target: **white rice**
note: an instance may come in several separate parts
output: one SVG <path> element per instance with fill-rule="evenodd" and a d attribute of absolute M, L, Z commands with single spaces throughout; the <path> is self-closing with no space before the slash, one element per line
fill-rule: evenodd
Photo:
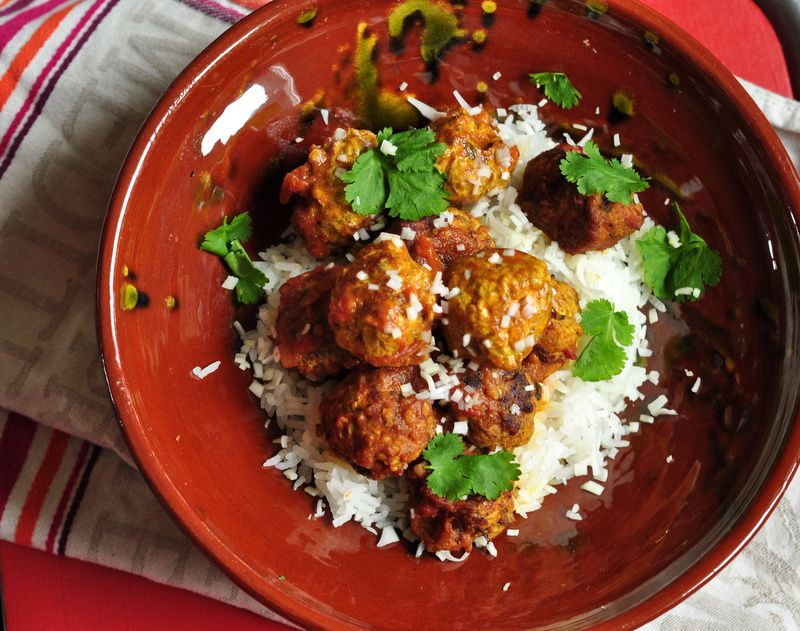
<path fill-rule="evenodd" d="M 644 284 L 642 265 L 634 242 L 654 224 L 647 217 L 641 230 L 605 251 L 572 256 L 563 252 L 529 221 L 515 201 L 527 160 L 556 145 L 546 134 L 535 105 L 517 104 L 503 111 L 505 117 L 498 121 L 498 132 L 507 144 L 519 147 L 520 161 L 510 178 L 510 184 L 465 209 L 487 225 L 499 247 L 524 251 L 545 261 L 553 275 L 578 290 L 581 307 L 597 298 L 609 299 L 617 310 L 625 310 L 635 332 L 623 372 L 608 381 L 590 383 L 573 376 L 570 369 L 559 370 L 542 384 L 546 403 L 537 415 L 532 441 L 514 451 L 521 470 L 515 501 L 515 509 L 522 517 L 540 508 L 545 497 L 572 478 L 591 474 L 592 479 L 581 486 L 590 493 L 601 494 L 608 475 L 607 462 L 630 443 L 624 438 L 633 430 L 620 418 L 629 402 L 644 398 L 639 389 L 645 382 L 658 380 L 658 374 L 636 365 L 637 356 L 649 356 L 645 329 L 665 308 Z M 262 407 L 283 433 L 279 451 L 263 464 L 277 469 L 316 500 L 316 510 L 308 518 L 319 518 L 329 509 L 334 528 L 352 520 L 376 535 L 379 547 L 399 541 L 398 532 L 409 541 L 417 540 L 409 528 L 407 488 L 403 479 L 371 480 L 355 472 L 348 464 L 328 453 L 316 433 L 321 398 L 332 382 L 320 385 L 305 380 L 295 371 L 280 367 L 278 350 L 272 341 L 279 300 L 279 287 L 287 280 L 328 261 L 317 261 L 309 256 L 300 238 L 262 251 L 257 267 L 267 276 L 266 302 L 259 310 L 257 329 L 243 333 L 239 362 L 250 362 L 255 378 L 249 389 L 260 398 Z M 462 360 L 450 359 L 450 369 L 429 377 L 440 379 L 438 385 L 420 393 L 408 392 L 407 396 L 447 398 L 452 384 L 459 383 L 451 375 L 464 369 Z M 666 408 L 666 396 L 654 400 L 639 421 L 650 424 L 656 416 L 675 413 Z M 467 557 L 436 553 L 441 560 L 462 561 Z M 497 554 L 494 545 L 488 542 L 483 546 L 490 554 Z M 570 519 L 581 519 L 577 510 L 568 511 Z M 430 107 L 426 114 L 433 119 L 438 113 Z M 424 110 L 428 106 L 410 101 Z"/>
<path fill-rule="evenodd" d="M 201 380 L 205 378 L 214 372 L 219 368 L 221 364 L 221 360 L 217 360 L 204 367 L 199 366 L 195 366 L 191 371 L 194 376 Z"/>

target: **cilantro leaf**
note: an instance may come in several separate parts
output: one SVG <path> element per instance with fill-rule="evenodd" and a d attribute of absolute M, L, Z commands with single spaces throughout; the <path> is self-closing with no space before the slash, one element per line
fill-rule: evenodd
<path fill-rule="evenodd" d="M 445 177 L 436 169 L 436 160 L 446 150 L 446 145 L 435 141 L 435 134 L 429 129 L 412 129 L 395 134 L 391 128 L 385 128 L 377 134 L 377 147 L 362 153 L 349 171 L 342 176 L 345 185 L 345 198 L 356 213 L 363 214 L 375 214 L 385 208 L 389 209 L 391 216 L 407 220 L 417 220 L 430 215 L 438 215 L 448 207 L 447 194 L 444 188 Z M 384 140 L 395 148 L 394 156 L 381 151 Z"/>
<path fill-rule="evenodd" d="M 719 253 L 709 248 L 705 240 L 692 231 L 678 204 L 674 204 L 674 208 L 679 219 L 681 247 L 679 249 L 684 251 L 673 274 L 673 281 L 676 287 L 687 287 L 698 288 L 702 291 L 705 285 L 715 286 L 720 280 L 722 268 L 721 257 Z"/>
<path fill-rule="evenodd" d="M 445 466 L 449 462 L 462 455 L 464 448 L 464 444 L 463 440 L 459 435 L 452 433 L 443 433 L 435 436 L 430 442 L 423 453 L 423 457 L 430 463 L 432 468 Z"/>
<path fill-rule="evenodd" d="M 354 211 L 360 214 L 367 215 L 376 214 L 383 209 L 386 198 L 386 187 L 382 161 L 377 152 L 372 150 L 361 153 L 352 168 L 343 174 L 342 181 L 346 183 L 345 190 L 345 198 L 351 205 Z"/>
<path fill-rule="evenodd" d="M 505 491 L 513 489 L 513 481 L 519 478 L 520 470 L 514 461 L 514 454 L 507 451 L 500 451 L 493 454 L 482 456 L 467 456 L 460 458 L 465 461 L 462 467 L 472 485 L 472 492 L 488 499 L 496 499 Z"/>
<path fill-rule="evenodd" d="M 267 282 L 266 276 L 254 266 L 251 259 L 238 240 L 234 240 L 230 245 L 230 250 L 223 259 L 233 275 L 237 277 L 236 292 L 237 300 L 243 304 L 256 304 L 264 295 L 263 287 Z"/>
<path fill-rule="evenodd" d="M 649 186 L 647 179 L 643 179 L 633 168 L 623 166 L 617 158 L 609 160 L 604 159 L 595 143 L 588 141 L 584 147 L 585 156 L 576 151 L 569 151 L 559 164 L 561 172 L 569 182 L 576 184 L 579 192 L 583 195 L 602 193 L 610 201 L 625 204 L 632 204 L 632 194 L 646 190 Z"/>
<path fill-rule="evenodd" d="M 428 468 L 431 472 L 427 478 L 427 483 L 432 492 L 452 502 L 462 499 L 471 494 L 481 495 L 488 499 L 495 499 L 505 491 L 513 489 L 513 483 L 520 477 L 520 470 L 517 464 L 513 462 L 514 454 L 506 451 L 501 451 L 487 455 L 463 455 L 464 443 L 460 436 L 452 433 L 446 433 L 435 436 L 421 455 L 430 463 Z"/>
<path fill-rule="evenodd" d="M 437 171 L 421 173 L 405 173 L 398 171 L 388 171 L 388 178 L 390 193 L 385 204 L 390 216 L 397 217 L 406 220 L 415 221 L 429 215 L 437 215 L 447 209 L 448 205 L 446 194 L 443 188 L 444 176 Z"/>
<path fill-rule="evenodd" d="M 377 139 L 376 143 L 379 148 L 383 141 L 383 140 L 387 140 L 394 135 L 393 129 L 390 127 L 385 127 L 377 133 L 376 138 Z"/>
<path fill-rule="evenodd" d="M 427 468 L 432 470 L 427 479 L 428 486 L 434 493 L 451 501 L 467 496 L 472 489 L 467 478 L 461 474 L 455 460 L 463 453 L 464 445 L 463 441 L 458 435 L 451 433 L 443 433 L 434 437 L 423 452 L 423 456 L 431 464 Z"/>
<path fill-rule="evenodd" d="M 629 323 L 627 314 L 623 311 L 615 311 L 611 302 L 605 299 L 597 299 L 587 304 L 581 313 L 581 325 L 585 335 L 592 336 L 573 366 L 573 374 L 585 381 L 593 382 L 606 380 L 621 372 L 624 367 L 626 359 L 625 348 L 633 342 L 634 326 Z"/>
<path fill-rule="evenodd" d="M 679 220 L 679 244 L 676 248 L 670 243 L 666 230 L 661 226 L 657 226 L 648 231 L 636 244 L 643 260 L 645 281 L 657 297 L 664 300 L 674 300 L 680 302 L 686 299 L 697 300 L 706 285 L 714 286 L 719 282 L 722 269 L 721 257 L 718 252 L 709 248 L 704 239 L 692 231 L 685 217 L 677 203 L 672 203 Z"/>
<path fill-rule="evenodd" d="M 400 172 L 427 172 L 431 171 L 438 157 L 443 154 L 446 149 L 446 144 L 436 142 L 435 132 L 427 128 L 422 129 L 413 129 L 391 135 L 388 140 L 398 148 L 394 159 Z"/>
<path fill-rule="evenodd" d="M 252 234 L 252 225 L 249 213 L 244 212 L 234 217 L 230 223 L 227 222 L 227 217 L 224 217 L 221 225 L 215 229 L 206 233 L 200 247 L 202 249 L 221 256 L 225 256 L 228 251 L 228 244 L 235 239 L 241 242 L 246 242 Z"/>
<path fill-rule="evenodd" d="M 267 283 L 267 277 L 255 267 L 250 257 L 242 245 L 253 233 L 250 215 L 246 212 L 238 215 L 229 223 L 223 218 L 222 224 L 217 228 L 206 233 L 199 248 L 222 257 L 231 273 L 239 279 L 236 285 L 236 295 L 239 302 L 245 304 L 254 304 L 264 297 L 264 287 Z"/>
<path fill-rule="evenodd" d="M 585 334 L 596 336 L 605 335 L 612 335 L 617 342 L 623 346 L 631 345 L 633 339 L 634 327 L 628 323 L 627 313 L 623 311 L 614 311 L 612 303 L 606 299 L 596 299 L 587 304 L 581 313 L 581 325 Z"/>
<path fill-rule="evenodd" d="M 637 242 L 637 247 L 644 263 L 644 280 L 656 296 L 662 299 L 672 299 L 672 294 L 667 288 L 667 277 L 670 271 L 674 248 L 669 244 L 666 230 L 661 226 L 656 226 L 643 235 Z"/>
<path fill-rule="evenodd" d="M 556 72 L 541 72 L 529 74 L 530 80 L 543 89 L 546 97 L 564 109 L 570 109 L 579 103 L 582 96 L 564 73 Z"/>

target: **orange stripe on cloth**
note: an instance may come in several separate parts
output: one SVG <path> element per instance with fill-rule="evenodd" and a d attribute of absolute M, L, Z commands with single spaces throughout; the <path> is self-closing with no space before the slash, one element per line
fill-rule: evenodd
<path fill-rule="evenodd" d="M 67 15 L 79 3 L 77 2 L 64 7 L 46 19 L 23 46 L 12 61 L 8 69 L 0 78 L 0 108 L 1 110 L 17 85 L 21 76 L 32 60 Z"/>
<path fill-rule="evenodd" d="M 45 500 L 54 478 L 62 462 L 69 439 L 69 435 L 57 430 L 53 430 L 45 455 L 25 500 L 16 529 L 14 539 L 17 544 L 28 546 L 32 545 L 34 530 Z"/>

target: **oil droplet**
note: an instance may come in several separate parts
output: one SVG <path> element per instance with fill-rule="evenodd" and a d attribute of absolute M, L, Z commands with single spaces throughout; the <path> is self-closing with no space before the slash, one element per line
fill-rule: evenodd
<path fill-rule="evenodd" d="M 626 116 L 631 117 L 635 115 L 634 102 L 632 97 L 622 91 L 616 91 L 612 98 L 612 102 L 615 109 L 622 114 Z"/>
<path fill-rule="evenodd" d="M 297 18 L 297 24 L 305 26 L 310 26 L 316 16 L 318 12 L 317 7 L 312 7 L 300 13 Z"/>
<path fill-rule="evenodd" d="M 372 56 L 378 39 L 376 34 L 365 34 L 366 24 L 362 22 L 358 25 L 356 50 L 354 58 L 354 65 L 359 105 L 359 115 L 373 122 L 377 129 L 388 126 L 396 128 L 405 128 L 416 124 L 419 120 L 419 116 L 415 108 L 408 103 L 404 97 L 389 91 L 380 89 L 378 85 L 378 71 Z"/>
<path fill-rule="evenodd" d="M 138 303 L 139 296 L 137 288 L 133 284 L 126 282 L 120 287 L 120 308 L 125 311 L 129 311 L 135 309 Z"/>
<path fill-rule="evenodd" d="M 423 38 L 420 50 L 423 59 L 427 62 L 434 61 L 453 40 L 464 36 L 464 31 L 459 28 L 458 18 L 454 15 L 452 7 L 428 0 L 407 0 L 395 8 L 388 16 L 388 29 L 390 37 L 397 38 L 402 36 L 406 20 L 416 14 L 421 15 L 424 22 Z"/>
<path fill-rule="evenodd" d="M 644 40 L 646 45 L 651 49 L 659 44 L 660 39 L 659 36 L 651 31 L 645 31 L 644 36 Z"/>
<path fill-rule="evenodd" d="M 589 17 L 597 17 L 604 14 L 608 11 L 608 5 L 602 0 L 587 0 L 586 5 L 587 12 L 589 13 Z"/>

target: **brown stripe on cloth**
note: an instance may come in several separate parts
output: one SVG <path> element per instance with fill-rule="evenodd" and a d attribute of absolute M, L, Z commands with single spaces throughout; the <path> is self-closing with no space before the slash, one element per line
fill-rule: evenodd
<path fill-rule="evenodd" d="M 92 471 L 102 450 L 98 445 L 92 445 L 89 459 L 69 509 L 59 540 L 57 553 L 63 556 L 65 552 L 71 529 L 90 479 Z"/>
<path fill-rule="evenodd" d="M 2 473 L 0 477 L 0 515 L 1 517 L 12 490 L 24 465 L 36 431 L 36 424 L 22 416 L 14 413 L 10 413 L 0 439 L 0 463 L 2 463 Z"/>
<path fill-rule="evenodd" d="M 83 441 L 72 470 L 61 496 L 52 520 L 45 545 L 45 550 L 49 552 L 53 552 L 55 547 L 56 538 L 74 488 L 87 457 L 91 444 L 85 441 Z"/>

